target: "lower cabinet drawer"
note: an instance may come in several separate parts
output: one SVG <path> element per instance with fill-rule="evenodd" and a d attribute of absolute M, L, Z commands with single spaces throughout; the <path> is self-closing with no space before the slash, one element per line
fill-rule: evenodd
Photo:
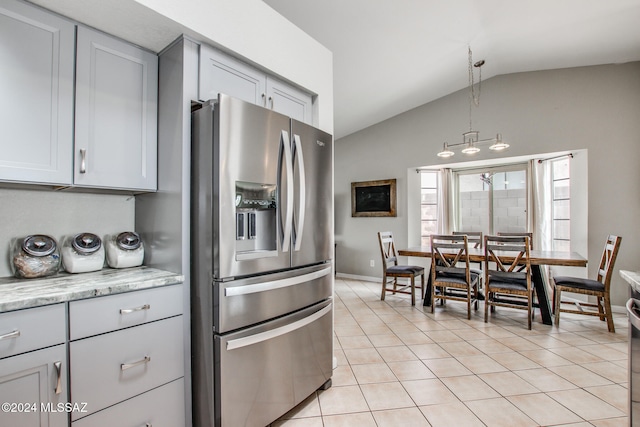
<path fill-rule="evenodd" d="M 184 376 L 183 362 L 183 319 L 182 315 L 122 330 L 76 341 L 70 342 L 70 379 L 71 401 L 86 403 L 88 415 L 171 381 Z M 87 414 L 72 413 L 72 421 Z"/>
<path fill-rule="evenodd" d="M 12 356 L 45 347 L 64 343 L 66 339 L 65 327 L 66 323 L 66 312 L 64 304 L 52 305 L 13 311 L 0 314 L 0 358 Z"/>
<path fill-rule="evenodd" d="M 185 425 L 184 382 L 182 378 L 96 413 L 73 422 L 71 427 L 141 427 L 145 426 L 158 427 L 180 427 Z"/>

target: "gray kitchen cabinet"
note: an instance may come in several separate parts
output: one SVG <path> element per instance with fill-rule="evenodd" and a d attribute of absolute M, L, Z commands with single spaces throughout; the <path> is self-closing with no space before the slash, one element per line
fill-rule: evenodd
<path fill-rule="evenodd" d="M 83 418 L 73 422 L 72 427 L 143 427 L 147 426 L 158 427 L 175 427 L 184 425 L 184 379 L 179 379 L 170 383 L 106 409 L 88 417 Z M 149 411 L 150 407 L 154 410 Z"/>
<path fill-rule="evenodd" d="M 304 123 L 312 124 L 312 96 L 305 92 L 279 80 L 239 60 L 203 44 L 200 48 L 200 76 L 199 97 L 201 101 L 217 98 L 218 93 L 223 93 L 242 100 L 274 110 Z"/>
<path fill-rule="evenodd" d="M 312 125 L 312 99 L 310 95 L 300 90 L 271 77 L 267 77 L 266 81 L 267 93 L 267 107 L 301 122 Z"/>
<path fill-rule="evenodd" d="M 0 412 L 0 426 L 49 427 L 57 427 L 68 426 L 68 413 L 65 406 L 68 402 L 66 341 L 66 316 L 64 303 L 47 306 L 13 311 L 0 314 L 0 403 L 5 404 Z"/>
<path fill-rule="evenodd" d="M 73 402 L 91 402 L 85 413 L 73 412 L 71 416 L 73 426 L 130 425 L 163 425 L 180 426 L 184 424 L 185 416 L 184 393 L 183 308 L 181 284 L 69 302 L 69 329 L 70 397 Z M 113 422 L 123 418 L 124 422 Z M 160 420 L 167 420 L 164 425 Z"/>
<path fill-rule="evenodd" d="M 202 44 L 200 48 L 200 77 L 199 98 L 204 101 L 217 98 L 218 93 L 224 93 L 254 104 L 265 106 L 266 97 L 265 86 L 265 74 L 258 70 L 236 59 L 206 45 Z"/>
<path fill-rule="evenodd" d="M 68 426 L 68 413 L 65 407 L 68 403 L 67 394 L 67 384 L 66 351 L 64 343 L 56 346 L 3 359 L 0 359 L 0 401 L 5 405 L 10 404 L 0 412 L 0 426 L 37 427 L 59 427 Z M 81 411 L 80 405 L 76 410 Z"/>
<path fill-rule="evenodd" d="M 157 115 L 158 61 L 156 55 L 107 35 L 78 25 L 76 65 L 75 132 L 74 163 L 74 186 L 85 187 L 153 191 L 157 189 Z"/>
<path fill-rule="evenodd" d="M 17 1 L 3 0 L 0 7 L 0 61 L 2 65 L 0 73 L 0 127 L 2 131 L 0 142 L 0 181 L 38 183 L 60 185 L 72 184 L 74 48 L 75 26 L 72 22 L 33 6 Z"/>

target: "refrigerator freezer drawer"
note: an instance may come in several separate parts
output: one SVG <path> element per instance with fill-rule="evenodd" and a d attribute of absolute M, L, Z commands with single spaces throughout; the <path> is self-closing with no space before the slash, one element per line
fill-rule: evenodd
<path fill-rule="evenodd" d="M 332 294 L 332 269 L 331 264 L 322 264 L 316 266 L 245 279 L 214 283 L 214 332 L 223 333 L 251 325 L 292 312 L 329 298 Z"/>
<path fill-rule="evenodd" d="M 332 301 L 328 300 L 312 307 L 279 319 L 231 334 L 215 337 L 216 354 L 220 354 L 215 367 L 216 403 L 215 408 L 216 426 L 227 427 L 233 426 L 260 427 L 267 425 L 294 407 L 330 379 L 332 367 Z"/>

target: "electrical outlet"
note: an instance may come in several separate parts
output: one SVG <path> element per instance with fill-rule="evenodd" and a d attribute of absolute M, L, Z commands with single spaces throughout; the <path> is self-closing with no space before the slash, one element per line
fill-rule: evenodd
<path fill-rule="evenodd" d="M 375 264 L 374 260 L 370 260 L 370 267 L 374 267 L 375 265 Z"/>

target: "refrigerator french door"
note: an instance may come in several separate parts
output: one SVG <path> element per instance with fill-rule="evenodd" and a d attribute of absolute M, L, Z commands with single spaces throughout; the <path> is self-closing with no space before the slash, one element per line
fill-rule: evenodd
<path fill-rule="evenodd" d="M 332 200 L 333 144 L 331 135 L 267 109 L 220 94 L 217 100 L 209 101 L 192 114 L 192 336 L 194 400 L 194 426 L 264 426 L 275 420 L 318 388 L 330 384 L 332 359 L 332 266 L 333 204 Z"/>

